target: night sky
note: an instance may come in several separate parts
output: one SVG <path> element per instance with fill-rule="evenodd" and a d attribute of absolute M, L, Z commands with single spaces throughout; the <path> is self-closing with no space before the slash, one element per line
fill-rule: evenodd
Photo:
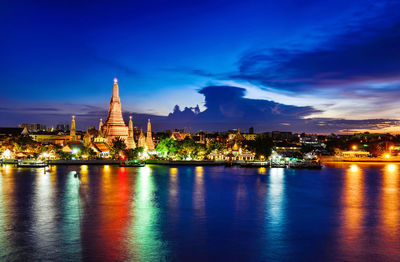
<path fill-rule="evenodd" d="M 100 117 L 105 119 L 112 91 L 113 77 L 119 78 L 120 93 L 125 118 L 133 114 L 135 126 L 145 127 L 145 120 L 150 116 L 155 130 L 182 128 L 192 131 L 201 130 L 225 130 L 231 128 L 247 129 L 253 125 L 257 131 L 285 130 L 326 133 L 335 132 L 339 133 L 360 131 L 399 132 L 400 96 L 400 1 L 351 1 L 347 0 L 301 1 L 206 1 L 75 1 L 15 1 L 7 0 L 0 3 L 0 29 L 2 37 L 0 43 L 0 126 L 15 126 L 21 123 L 39 122 L 50 126 L 69 122 L 71 115 L 76 115 L 77 127 L 83 129 L 91 125 L 97 126 Z"/>

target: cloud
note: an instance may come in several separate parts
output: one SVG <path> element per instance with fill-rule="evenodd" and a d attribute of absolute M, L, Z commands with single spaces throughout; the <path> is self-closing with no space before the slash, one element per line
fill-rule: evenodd
<path fill-rule="evenodd" d="M 297 106 L 287 105 L 268 100 L 245 98 L 246 92 L 245 88 L 224 85 L 226 86 L 208 86 L 197 91 L 204 96 L 206 110 L 201 111 L 198 105 L 182 109 L 177 105 L 168 116 L 163 116 L 124 111 L 123 116 L 127 125 L 129 116 L 133 116 L 133 125 L 146 131 L 147 120 L 151 118 L 153 131 L 173 130 L 177 128 L 194 132 L 199 130 L 210 131 L 222 131 L 235 128 L 246 130 L 250 127 L 255 127 L 257 132 L 271 131 L 275 130 L 299 132 L 328 133 L 334 132 L 338 133 L 361 132 L 369 130 L 380 132 L 389 132 L 399 128 L 399 121 L 391 119 L 352 120 L 329 118 L 308 118 L 309 115 L 320 111 L 310 106 Z M 76 124 L 78 129 L 84 130 L 90 126 L 98 127 L 99 118 L 107 119 L 107 104 L 103 107 L 80 104 L 60 104 L 58 109 L 48 105 L 41 107 L 28 107 L 32 109 L 40 109 L 35 111 L 27 111 L 25 107 L 17 107 L 21 110 L 12 110 L 12 107 L 4 107 L 0 111 L 1 126 L 15 126 L 21 123 L 30 122 L 45 124 L 50 127 L 60 123 L 70 123 L 72 114 L 76 115 Z"/>
<path fill-rule="evenodd" d="M 336 132 L 340 133 L 361 132 L 369 130 L 373 130 L 377 132 L 384 132 L 394 131 L 393 128 L 399 128 L 399 121 L 390 119 L 351 120 L 330 118 L 308 118 L 309 115 L 320 112 L 311 106 L 297 106 L 287 105 L 268 100 L 246 98 L 246 89 L 232 86 L 208 86 L 198 91 L 205 96 L 205 110 L 200 112 L 198 107 L 186 107 L 183 111 L 176 105 L 173 112 L 169 114 L 167 123 L 172 123 L 172 128 L 185 128 L 192 131 L 203 130 L 211 131 L 238 128 L 246 130 L 250 127 L 255 127 L 258 132 L 278 130 L 284 131 L 325 133 Z"/>
<path fill-rule="evenodd" d="M 231 75 L 232 79 L 239 79 L 260 84 L 267 89 L 272 89 L 278 92 L 303 93 L 310 93 L 327 90 L 336 92 L 336 96 L 358 96 L 362 92 L 366 95 L 380 92 L 384 87 L 379 90 L 375 88 L 377 83 L 395 84 L 399 88 L 400 76 L 400 31 L 400 13 L 394 11 L 400 9 L 400 3 L 392 1 L 383 6 L 375 17 L 370 17 L 354 21 L 350 24 L 336 25 L 334 33 L 323 33 L 324 40 L 308 48 L 273 48 L 249 51 L 240 59 L 238 72 Z M 320 32 L 314 33 L 320 37 Z M 330 32 L 329 27 L 324 30 Z M 357 90 L 350 89 L 357 86 Z"/>

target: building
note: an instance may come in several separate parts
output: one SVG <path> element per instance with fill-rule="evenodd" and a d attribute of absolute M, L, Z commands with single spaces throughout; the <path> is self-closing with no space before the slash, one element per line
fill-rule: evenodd
<path fill-rule="evenodd" d="M 68 124 L 57 124 L 56 129 L 56 131 L 63 132 L 69 132 L 70 128 Z"/>
<path fill-rule="evenodd" d="M 147 130 L 146 139 L 146 146 L 148 150 L 153 151 L 155 150 L 155 148 L 153 140 L 151 128 L 151 123 L 149 118 L 148 120 Z"/>
<path fill-rule="evenodd" d="M 26 128 L 29 132 L 33 132 L 46 131 L 46 127 L 47 126 L 36 123 L 23 123 L 18 126 L 18 127 L 22 128 Z"/>
<path fill-rule="evenodd" d="M 126 144 L 128 149 L 132 149 L 136 147 L 136 144 L 134 140 L 133 131 L 133 127 L 132 118 L 130 116 L 129 127 L 126 126 L 122 116 L 122 110 L 121 103 L 119 95 L 119 88 L 117 79 L 115 77 L 114 82 L 112 95 L 109 106 L 108 115 L 104 124 L 102 123 L 102 119 L 100 119 L 99 127 L 100 131 L 104 134 L 104 136 L 107 140 L 107 144 L 111 144 L 114 139 L 119 138 L 123 139 Z"/>

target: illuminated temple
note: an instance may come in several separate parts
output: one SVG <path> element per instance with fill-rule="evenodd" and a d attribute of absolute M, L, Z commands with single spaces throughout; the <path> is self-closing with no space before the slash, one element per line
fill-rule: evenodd
<path fill-rule="evenodd" d="M 147 151 L 154 151 L 155 147 L 152 135 L 150 119 L 148 119 L 146 137 L 141 130 L 139 137 L 136 137 L 137 145 L 135 141 L 135 135 L 132 117 L 131 115 L 129 118 L 128 126 L 126 125 L 122 115 L 121 101 L 119 95 L 119 88 L 117 78 L 114 79 L 113 89 L 108 111 L 108 115 L 105 122 L 103 124 L 103 119 L 100 119 L 98 130 L 89 127 L 81 141 L 81 135 L 78 135 L 75 126 L 75 116 L 72 116 L 71 127 L 70 134 L 65 136 L 62 141 L 63 149 L 64 152 L 72 152 L 72 147 L 76 147 L 80 144 L 82 144 L 93 149 L 100 157 L 108 157 L 114 140 L 118 138 L 122 139 L 126 145 L 126 149 L 134 149 L 137 147 L 142 147 Z"/>
<path fill-rule="evenodd" d="M 116 77 L 114 80 L 113 89 L 111 100 L 109 106 L 108 115 L 104 124 L 102 125 L 101 130 L 103 134 L 107 139 L 107 142 L 110 143 L 118 137 L 122 138 L 126 144 L 128 139 L 128 128 L 125 124 L 122 115 L 121 103 L 119 95 L 119 89 Z"/>
<path fill-rule="evenodd" d="M 111 100 L 109 106 L 108 115 L 103 125 L 102 119 L 100 119 L 99 130 L 106 139 L 108 144 L 111 144 L 114 139 L 119 138 L 123 139 L 128 149 L 132 149 L 136 148 L 136 143 L 135 143 L 133 127 L 132 117 L 130 115 L 128 126 L 126 126 L 122 116 L 122 112 L 121 103 L 119 95 L 119 88 L 117 78 L 114 79 L 113 90 Z M 152 137 L 151 130 L 150 120 L 149 120 L 146 140 L 145 147 L 150 150 L 154 150 L 154 146 Z M 139 147 L 142 145 L 138 145 Z"/>

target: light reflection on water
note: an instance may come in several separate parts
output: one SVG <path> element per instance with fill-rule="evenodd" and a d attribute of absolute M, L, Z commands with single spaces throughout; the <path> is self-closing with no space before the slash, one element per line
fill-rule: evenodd
<path fill-rule="evenodd" d="M 364 222 L 363 220 L 365 215 L 364 208 L 365 203 L 364 186 L 364 177 L 361 168 L 356 164 L 351 164 L 346 170 L 343 189 L 341 196 L 342 198 L 342 215 L 340 231 L 340 238 L 343 252 L 343 256 L 348 259 L 355 255 L 359 256 L 358 252 L 362 251 L 362 236 L 364 229 Z"/>
<path fill-rule="evenodd" d="M 215 167 L 165 167 L 149 166 L 138 168 L 102 166 L 51 167 L 47 173 L 42 169 L 28 169 L 7 165 L 0 167 L 0 260 L 52 260 L 135 261 L 268 260 L 290 260 L 294 257 L 304 260 L 324 261 L 341 260 L 347 261 L 384 260 L 400 260 L 400 254 L 400 168 L 399 164 L 353 164 L 330 165 L 320 170 L 290 170 L 279 168 L 266 168 L 250 169 Z M 74 177 L 72 170 L 79 171 L 79 178 Z"/>

